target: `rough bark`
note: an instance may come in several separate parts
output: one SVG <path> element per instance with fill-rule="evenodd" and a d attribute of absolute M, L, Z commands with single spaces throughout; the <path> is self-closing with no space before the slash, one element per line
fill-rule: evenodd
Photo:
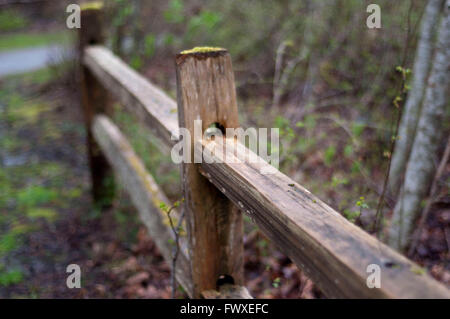
<path fill-rule="evenodd" d="M 404 174 L 414 140 L 422 102 L 424 96 L 427 79 L 430 71 L 433 46 L 433 37 L 439 19 L 439 15 L 441 11 L 443 0 L 429 0 L 422 20 L 421 27 L 420 36 L 417 47 L 416 56 L 413 69 L 413 81 L 404 108 L 398 134 L 399 137 L 396 143 L 390 167 L 389 190 L 393 195 L 397 195 L 400 187 L 403 175 Z"/>
<path fill-rule="evenodd" d="M 445 121 L 445 109 L 448 105 L 448 94 L 449 78 L 448 73 L 450 65 L 450 23 L 449 10 L 450 0 L 447 0 L 438 34 L 435 57 L 425 93 L 424 102 L 415 138 L 405 174 L 405 181 L 394 211 L 389 242 L 391 246 L 399 250 L 404 250 L 408 246 L 415 222 L 422 209 L 422 202 L 427 196 L 432 179 L 436 169 L 436 154 L 442 141 L 443 129 Z"/>

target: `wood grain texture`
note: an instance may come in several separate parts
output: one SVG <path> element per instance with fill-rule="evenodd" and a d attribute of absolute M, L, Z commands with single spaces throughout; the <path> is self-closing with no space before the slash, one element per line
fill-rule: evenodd
<path fill-rule="evenodd" d="M 178 137 L 178 131 L 177 108 L 176 102 L 127 65 L 107 49 L 100 46 L 91 46 L 86 49 L 83 62 L 103 85 L 141 122 L 148 127 L 161 142 L 161 146 L 166 147 L 168 151 L 177 141 L 176 137 L 173 141 L 170 136 Z"/>
<path fill-rule="evenodd" d="M 81 103 L 83 111 L 86 131 L 86 139 L 91 179 L 91 190 L 94 201 L 97 205 L 103 206 L 107 206 L 114 188 L 108 180 L 112 178 L 112 173 L 109 165 L 105 158 L 101 153 L 98 146 L 94 140 L 90 129 L 94 116 L 101 113 L 112 114 L 112 103 L 109 94 L 86 67 L 79 63 L 78 75 L 81 91 Z M 104 17 L 104 11 L 95 9 L 91 10 L 83 10 L 81 13 L 81 22 L 84 27 L 79 29 L 78 38 L 79 42 L 78 59 L 82 62 L 84 55 L 84 48 L 93 43 L 100 44 L 104 42 L 105 38 L 105 32 L 103 23 Z"/>
<path fill-rule="evenodd" d="M 170 207 L 170 202 L 158 186 L 152 177 L 146 170 L 143 164 L 133 150 L 129 143 L 114 124 L 105 116 L 96 116 L 93 125 L 94 137 L 100 146 L 129 195 L 139 214 L 140 218 L 147 228 L 151 236 L 167 263 L 172 266 L 172 252 L 174 236 L 166 213 L 160 207 L 160 203 L 164 203 Z M 175 272 L 177 280 L 191 297 L 193 294 L 187 248 L 186 237 L 180 237 L 180 250 L 177 261 Z M 180 215 L 174 209 L 171 214 L 175 218 Z"/>
<path fill-rule="evenodd" d="M 228 275 L 233 278 L 235 284 L 240 285 L 243 281 L 243 224 L 241 212 L 219 191 L 199 173 L 197 165 L 192 162 L 182 164 L 182 179 L 190 247 L 191 266 L 195 297 L 201 297 L 201 292 L 216 288 L 216 283 L 220 275 Z M 218 123 L 225 128 L 235 128 L 239 127 L 234 79 L 230 57 L 227 51 L 219 51 L 200 54 L 179 54 L 176 59 L 178 108 L 180 128 L 187 128 L 191 134 L 191 140 L 194 140 L 194 120 L 202 120 L 201 135 L 212 123 Z M 193 156 L 193 142 L 190 149 Z"/>
<path fill-rule="evenodd" d="M 422 273 L 418 266 L 351 223 L 303 187 L 278 171 L 269 175 L 262 175 L 260 171 L 268 168 L 268 164 L 256 155 L 234 140 L 218 138 L 208 141 L 196 141 L 196 151 L 202 151 L 207 147 L 209 151 L 204 153 L 204 160 L 201 166 L 202 174 L 207 178 L 242 210 L 262 231 L 269 238 L 307 274 L 323 291 L 328 297 L 349 298 L 450 298 L 449 290 L 427 275 Z M 381 268 L 381 288 L 368 289 L 366 282 L 368 275 L 366 271 L 369 264 L 378 264 Z M 205 161 L 215 161 L 209 164 Z M 229 160 L 226 164 L 224 158 Z M 244 160 L 239 163 L 239 158 Z"/>

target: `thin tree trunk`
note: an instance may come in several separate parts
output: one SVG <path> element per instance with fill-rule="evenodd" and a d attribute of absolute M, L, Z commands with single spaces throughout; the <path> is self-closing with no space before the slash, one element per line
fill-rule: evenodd
<path fill-rule="evenodd" d="M 439 18 L 443 2 L 442 0 L 429 0 L 422 21 L 419 41 L 417 47 L 416 56 L 413 69 L 413 82 L 405 104 L 401 122 L 399 128 L 398 137 L 392 159 L 390 169 L 390 177 L 388 187 L 392 195 L 396 196 L 399 190 L 414 140 L 422 102 L 425 90 L 426 83 L 429 73 L 433 48 L 433 37 Z"/>
<path fill-rule="evenodd" d="M 448 74 L 450 65 L 450 19 L 449 12 L 450 0 L 447 0 L 438 34 L 435 57 L 426 89 L 423 107 L 411 153 L 407 166 L 404 185 L 394 210 L 394 214 L 390 232 L 389 244 L 399 250 L 405 250 L 409 244 L 415 222 L 422 209 L 422 204 L 427 195 L 436 167 L 436 154 L 442 141 L 443 129 L 446 120 L 445 109 L 448 105 L 448 87 L 450 83 Z"/>

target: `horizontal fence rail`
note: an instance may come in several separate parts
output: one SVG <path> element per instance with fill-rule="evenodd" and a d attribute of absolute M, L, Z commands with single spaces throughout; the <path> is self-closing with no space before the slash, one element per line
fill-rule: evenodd
<path fill-rule="evenodd" d="M 167 96 L 163 91 L 157 88 L 142 76 L 128 66 L 105 47 L 99 46 L 93 46 L 86 49 L 84 56 L 83 62 L 92 72 L 97 78 L 100 83 L 110 92 L 131 112 L 152 131 L 157 138 L 162 142 L 161 145 L 169 149 L 178 141 L 170 137 L 178 137 L 177 105 L 175 101 Z"/>
<path fill-rule="evenodd" d="M 203 163 L 183 167 L 184 188 L 192 187 L 184 180 L 186 176 L 202 187 L 195 194 L 195 201 L 189 209 L 198 207 L 203 188 L 210 198 L 219 198 L 221 207 L 216 219 L 212 220 L 211 229 L 203 227 L 202 232 L 217 231 L 216 224 L 223 220 L 231 226 L 224 230 L 225 240 L 232 242 L 233 228 L 239 235 L 239 214 L 233 222 L 223 212 L 236 213 L 224 203 L 231 201 L 243 214 L 247 214 L 263 233 L 321 288 L 327 296 L 341 298 L 450 298 L 449 290 L 428 275 L 418 270 L 419 266 L 388 247 L 350 222 L 303 187 L 271 166 L 234 139 L 214 137 L 208 140 L 194 140 L 194 151 L 203 154 Z M 96 153 L 90 149 L 98 146 L 130 196 L 142 220 L 166 261 L 171 265 L 174 235 L 160 204 L 169 202 L 121 132 L 106 115 L 110 109 L 105 107 L 109 101 L 103 95 L 93 78 L 131 113 L 135 115 L 159 140 L 169 151 L 178 141 L 179 128 L 177 114 L 177 103 L 115 56 L 97 40 L 85 37 L 91 36 L 90 32 L 80 35 L 80 51 L 83 86 L 83 101 L 89 138 L 95 139 L 96 145 L 89 140 L 90 153 Z M 229 127 L 237 126 L 237 115 L 231 61 L 227 52 L 223 49 L 215 52 L 205 53 L 181 67 L 191 56 L 177 55 L 178 98 L 181 105 L 181 125 L 191 117 L 199 117 L 214 121 L 230 121 Z M 199 293 L 198 289 L 202 287 L 201 271 L 192 268 L 205 262 L 192 262 L 192 248 L 197 244 L 190 233 L 190 240 L 180 239 L 180 250 L 174 271 L 177 280 L 191 297 L 206 297 L 213 298 L 230 297 L 251 298 L 246 289 L 238 285 L 233 294 L 227 294 L 208 289 Z M 368 265 L 377 264 L 381 269 L 381 288 L 368 288 Z M 239 273 L 243 262 L 228 261 L 221 267 L 221 253 L 211 260 L 217 269 L 230 267 Z M 81 21 L 100 21 L 97 12 L 83 12 Z M 194 230 L 201 221 L 198 216 L 210 217 L 207 210 L 201 208 L 203 215 L 191 216 L 187 223 L 195 221 Z M 220 243 L 224 240 L 218 234 L 216 239 L 210 233 L 206 235 Z M 224 248 L 223 257 L 232 258 L 232 254 Z M 90 84 L 97 89 L 95 95 L 86 84 Z M 204 101 L 207 106 L 201 110 L 200 101 Z M 211 182 L 206 187 L 201 177 Z M 100 161 L 92 155 L 91 160 Z M 221 96 L 228 102 L 220 101 Z M 244 258 L 238 253 L 237 258 Z"/>
<path fill-rule="evenodd" d="M 169 201 L 163 192 L 158 186 L 151 175 L 147 172 L 144 165 L 133 150 L 130 144 L 115 125 L 105 116 L 100 115 L 95 117 L 92 129 L 96 140 L 109 161 L 115 172 L 123 184 L 139 214 L 141 220 L 147 228 L 150 234 L 167 263 L 172 264 L 172 243 L 175 240 L 173 232 L 169 224 L 167 213 L 161 209 L 161 203 L 169 204 Z M 186 242 L 184 238 L 180 238 L 180 251 L 176 263 L 175 271 L 177 280 L 183 287 L 188 294 L 192 296 L 192 282 L 190 278 L 190 268 Z M 174 208 L 171 213 L 172 218 L 178 220 L 180 216 Z"/>
<path fill-rule="evenodd" d="M 202 173 L 256 223 L 264 234 L 268 237 L 308 275 L 315 281 L 328 297 L 376 298 L 450 298 L 449 290 L 425 274 L 417 274 L 418 266 L 351 223 L 304 188 L 280 172 L 273 174 L 261 174 L 261 166 L 270 165 L 261 160 L 257 163 L 225 163 L 222 158 L 224 145 L 235 142 L 217 139 L 213 141 L 197 141 L 195 150 L 200 151 L 207 145 L 216 152 L 208 161 L 215 161 L 219 163 L 202 163 L 200 169 Z M 155 134 L 170 147 L 174 142 L 167 138 L 177 131 L 173 108 L 176 103 L 160 93 L 151 83 L 139 76 L 105 48 L 99 47 L 87 48 L 84 63 L 97 77 L 131 112 L 144 119 L 149 128 L 154 124 L 159 127 Z M 366 283 L 368 264 L 378 264 L 382 269 L 382 284 L 380 289 L 369 289 Z M 101 144 L 106 145 L 101 139 L 107 139 L 106 126 L 111 131 L 116 131 L 107 119 L 98 119 L 94 131 Z M 241 154 L 240 158 L 248 156 L 246 152 L 251 152 L 242 145 L 237 144 L 236 149 Z M 140 198 L 154 195 L 150 192 L 145 195 L 136 195 L 135 204 L 143 206 L 141 211 L 147 209 L 140 202 Z M 122 156 L 116 146 L 116 154 L 109 156 L 112 163 Z M 126 178 L 127 174 L 140 176 L 132 172 L 133 168 L 130 164 L 128 169 L 120 175 Z M 161 214 L 157 209 L 147 212 L 147 216 Z M 138 79 L 139 85 L 134 85 L 127 82 L 133 79 Z M 102 145 L 102 149 L 107 154 L 112 152 Z M 151 205 L 154 201 L 148 197 L 145 201 Z M 183 281 L 183 277 L 176 277 Z"/>
<path fill-rule="evenodd" d="M 233 139 L 217 139 L 213 141 L 197 141 L 196 150 L 203 153 L 205 159 L 201 166 L 201 172 L 242 210 L 261 230 L 269 238 L 307 274 L 329 297 L 370 298 L 437 298 L 448 295 L 448 290 L 427 276 L 414 274 L 416 265 L 350 222 L 303 187 L 279 171 L 269 175 L 260 173 L 271 169 L 270 165 L 247 148 Z M 381 269 L 381 289 L 369 289 L 366 282 L 368 276 L 367 267 L 371 264 L 379 265 Z M 206 147 L 208 152 L 202 152 Z"/>

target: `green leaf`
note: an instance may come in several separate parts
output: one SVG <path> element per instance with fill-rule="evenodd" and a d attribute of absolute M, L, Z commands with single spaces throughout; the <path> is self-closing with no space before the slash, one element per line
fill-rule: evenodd
<path fill-rule="evenodd" d="M 336 153 L 336 149 L 334 145 L 330 145 L 325 151 L 324 158 L 324 162 L 326 166 L 331 166 L 332 163 Z"/>
<path fill-rule="evenodd" d="M 0 272 L 0 286 L 4 286 L 6 287 L 11 285 L 14 284 L 20 283 L 23 279 L 23 274 L 20 270 L 16 269 L 15 269 L 5 272 Z"/>

